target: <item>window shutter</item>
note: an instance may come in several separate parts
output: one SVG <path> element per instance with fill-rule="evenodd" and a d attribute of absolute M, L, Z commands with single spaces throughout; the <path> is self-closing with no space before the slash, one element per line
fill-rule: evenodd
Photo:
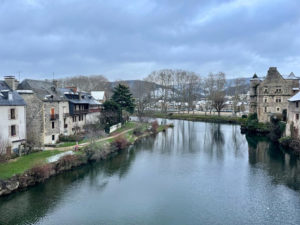
<path fill-rule="evenodd" d="M 10 121 L 11 117 L 11 109 L 9 107 L 8 112 L 8 118 Z"/>
<path fill-rule="evenodd" d="M 18 125 L 15 125 L 16 132 L 16 136 L 19 136 L 19 129 Z"/>
<path fill-rule="evenodd" d="M 8 126 L 8 133 L 9 135 L 7 136 L 11 137 L 11 126 Z"/>
<path fill-rule="evenodd" d="M 16 107 L 15 110 L 15 119 L 18 119 L 18 111 Z"/>

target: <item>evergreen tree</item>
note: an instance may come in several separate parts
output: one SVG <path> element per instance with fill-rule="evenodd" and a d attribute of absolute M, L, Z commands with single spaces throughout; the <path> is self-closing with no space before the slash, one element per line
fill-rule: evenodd
<path fill-rule="evenodd" d="M 130 91 L 128 87 L 124 85 L 120 84 L 116 87 L 115 87 L 113 92 L 112 99 L 115 102 L 119 105 L 120 105 L 121 109 L 133 114 L 135 106 L 134 100 Z"/>
<path fill-rule="evenodd" d="M 108 100 L 103 103 L 103 109 L 102 114 L 103 120 L 102 120 L 106 130 L 111 126 L 121 122 L 121 109 L 119 105 L 115 102 L 111 100 Z"/>

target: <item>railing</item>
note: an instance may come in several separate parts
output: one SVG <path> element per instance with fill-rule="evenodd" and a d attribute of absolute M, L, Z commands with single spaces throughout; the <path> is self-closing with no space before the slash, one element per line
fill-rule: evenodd
<path fill-rule="evenodd" d="M 83 109 L 85 110 L 76 110 L 75 109 L 74 114 L 85 114 L 89 113 L 89 110 L 87 109 Z"/>
<path fill-rule="evenodd" d="M 50 121 L 55 120 L 59 118 L 59 115 L 57 114 L 50 114 Z"/>

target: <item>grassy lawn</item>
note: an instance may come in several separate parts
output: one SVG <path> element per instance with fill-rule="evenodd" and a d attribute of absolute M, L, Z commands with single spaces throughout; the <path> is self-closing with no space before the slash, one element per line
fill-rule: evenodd
<path fill-rule="evenodd" d="M 110 135 L 114 135 L 118 133 L 120 133 L 128 129 L 130 129 L 134 128 L 138 126 L 138 123 L 134 122 L 128 122 L 125 124 L 120 128 L 110 134 Z"/>
<path fill-rule="evenodd" d="M 54 155 L 58 154 L 63 152 L 56 150 L 52 150 L 54 151 L 46 151 L 34 153 L 24 156 L 17 158 L 16 159 L 9 162 L 3 163 L 0 164 L 0 179 L 6 179 L 11 177 L 17 174 L 22 174 L 22 173 L 38 164 L 45 163 L 46 159 L 47 158 Z"/>
<path fill-rule="evenodd" d="M 156 113 L 149 114 L 149 116 L 161 118 L 176 119 L 188 120 L 193 121 L 213 122 L 218 123 L 227 123 L 240 124 L 244 122 L 246 120 L 244 119 L 239 117 L 227 116 L 209 115 L 187 114 L 179 114 L 173 113 L 175 114 L 170 114 L 155 112 Z"/>
<path fill-rule="evenodd" d="M 57 147 L 67 147 L 76 145 L 76 144 L 75 140 L 74 142 L 64 142 L 58 145 Z M 81 144 L 86 142 L 89 141 L 85 139 L 83 140 L 78 142 L 78 144 Z"/>

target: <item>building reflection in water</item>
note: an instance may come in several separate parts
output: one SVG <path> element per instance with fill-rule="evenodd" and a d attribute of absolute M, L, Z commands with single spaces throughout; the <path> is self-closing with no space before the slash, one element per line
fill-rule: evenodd
<path fill-rule="evenodd" d="M 260 137 L 256 137 L 246 136 L 248 144 L 249 162 L 252 166 L 262 167 L 269 175 L 274 183 L 279 184 L 284 184 L 291 188 L 295 190 L 300 190 L 300 162 L 297 157 L 285 152 L 279 147 L 278 143 L 271 142 L 265 138 Z"/>

